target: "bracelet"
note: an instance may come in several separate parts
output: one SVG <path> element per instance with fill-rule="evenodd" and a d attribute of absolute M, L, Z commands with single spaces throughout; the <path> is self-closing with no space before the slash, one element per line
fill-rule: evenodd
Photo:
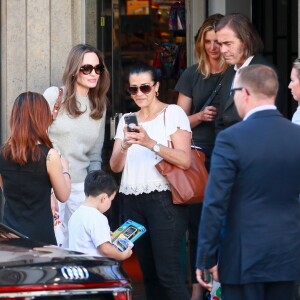
<path fill-rule="evenodd" d="M 121 143 L 121 151 L 122 153 L 122 149 L 125 153 L 128 149 L 129 148 L 125 148 L 123 145 L 123 143 Z"/>
<path fill-rule="evenodd" d="M 65 171 L 62 173 L 68 175 L 70 180 L 71 180 L 71 176 L 69 172 Z"/>

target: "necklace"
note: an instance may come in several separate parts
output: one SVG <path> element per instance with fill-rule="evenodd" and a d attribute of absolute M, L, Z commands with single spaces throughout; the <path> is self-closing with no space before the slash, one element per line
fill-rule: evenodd
<path fill-rule="evenodd" d="M 142 123 L 153 120 L 154 119 L 168 106 L 166 105 L 164 105 L 163 108 L 161 106 L 157 108 L 155 108 L 153 112 L 151 112 L 146 116 L 145 117 L 140 114 L 139 115 L 139 121 Z"/>

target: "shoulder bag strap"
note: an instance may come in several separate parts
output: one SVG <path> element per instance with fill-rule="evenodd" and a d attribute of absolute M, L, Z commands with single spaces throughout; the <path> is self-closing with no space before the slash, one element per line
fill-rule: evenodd
<path fill-rule="evenodd" d="M 55 120 L 58 114 L 59 110 L 61 106 L 63 93 L 63 90 L 60 86 L 59 90 L 59 94 L 57 99 L 54 105 L 53 111 L 52 113 L 52 117 L 53 121 Z"/>
<path fill-rule="evenodd" d="M 194 142 L 193 138 L 191 138 L 192 147 L 191 150 L 196 150 L 196 152 L 195 152 L 199 158 L 201 158 L 200 154 L 199 154 L 195 145 Z M 165 134 L 166 132 L 166 108 L 164 111 L 164 118 Z M 173 141 L 169 141 L 167 138 L 168 146 L 170 148 L 174 148 L 172 142 Z"/>
<path fill-rule="evenodd" d="M 222 85 L 223 77 L 222 75 L 221 78 L 220 78 L 218 83 L 216 87 L 211 94 L 207 100 L 201 108 L 201 110 L 199 106 L 196 106 L 193 113 L 194 114 L 201 111 L 205 109 L 205 107 L 209 106 L 212 102 L 219 91 Z"/>

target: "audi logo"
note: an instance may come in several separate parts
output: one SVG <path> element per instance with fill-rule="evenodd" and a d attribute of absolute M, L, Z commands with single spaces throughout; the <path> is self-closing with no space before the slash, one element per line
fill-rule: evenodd
<path fill-rule="evenodd" d="M 89 274 L 86 268 L 81 266 L 65 266 L 61 268 L 61 272 L 64 278 L 68 280 L 78 280 L 87 279 L 89 278 Z"/>

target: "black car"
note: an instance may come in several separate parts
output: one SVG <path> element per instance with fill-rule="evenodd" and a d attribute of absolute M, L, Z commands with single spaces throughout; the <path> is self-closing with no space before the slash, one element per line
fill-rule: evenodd
<path fill-rule="evenodd" d="M 130 280 L 118 261 L 108 258 L 88 256 L 78 252 L 71 251 L 54 246 L 45 245 L 45 244 L 31 240 L 19 233 L 0 223 L 0 299 L 6 299 L 29 300 L 49 299 L 57 300 L 61 299 L 78 300 L 102 299 L 119 300 L 128 300 L 132 299 L 132 289 Z"/>

